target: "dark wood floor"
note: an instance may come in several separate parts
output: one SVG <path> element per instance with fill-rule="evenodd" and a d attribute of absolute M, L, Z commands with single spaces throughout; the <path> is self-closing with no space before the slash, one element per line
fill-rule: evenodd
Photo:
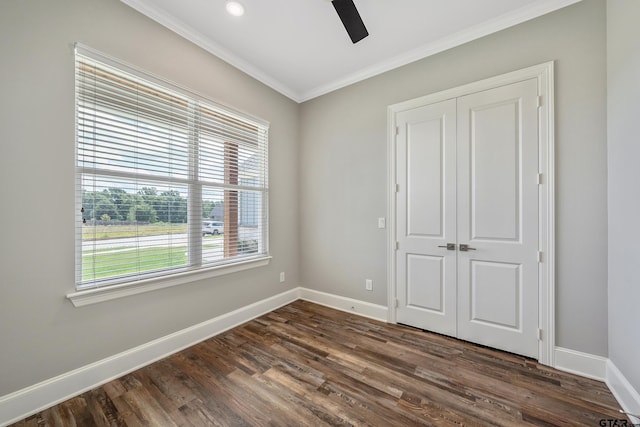
<path fill-rule="evenodd" d="M 265 425 L 275 426 L 360 425 L 383 426 L 409 425 L 458 426 L 488 426 L 565 425 L 599 426 L 600 419 L 620 419 L 617 402 L 603 383 L 560 372 L 540 365 L 530 359 L 492 350 L 402 326 L 385 324 L 303 301 L 298 301 L 243 325 L 21 421 L 14 426 L 150 426 Z"/>

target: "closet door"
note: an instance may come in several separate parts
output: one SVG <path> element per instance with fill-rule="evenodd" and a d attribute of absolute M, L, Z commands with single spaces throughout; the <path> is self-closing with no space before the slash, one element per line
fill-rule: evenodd
<path fill-rule="evenodd" d="M 508 351 L 537 358 L 538 354 L 537 330 L 538 326 L 538 142 L 537 81 L 533 79 L 457 98 L 457 193 L 458 273 L 457 336 L 462 339 Z"/>
<path fill-rule="evenodd" d="M 397 127 L 397 203 L 396 228 L 398 243 L 396 254 L 397 275 L 396 279 L 398 304 L 396 313 L 398 322 L 452 336 L 456 336 L 456 197 L 456 101 L 453 99 L 398 113 L 396 121 Z"/>

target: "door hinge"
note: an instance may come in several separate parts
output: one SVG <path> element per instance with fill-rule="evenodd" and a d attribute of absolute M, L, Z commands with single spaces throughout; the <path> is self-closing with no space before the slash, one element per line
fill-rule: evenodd
<path fill-rule="evenodd" d="M 399 192 L 399 184 L 395 184 L 395 191 L 396 193 Z"/>
<path fill-rule="evenodd" d="M 543 253 L 542 251 L 538 251 L 537 254 L 537 262 L 542 263 L 543 261 Z"/>
<path fill-rule="evenodd" d="M 538 95 L 540 96 L 537 96 L 537 106 L 539 109 L 542 105 L 542 95 Z"/>
<path fill-rule="evenodd" d="M 399 300 L 397 299 L 395 299 L 395 307 L 398 308 L 399 306 Z"/>
<path fill-rule="evenodd" d="M 539 185 L 543 184 L 543 175 L 542 173 L 538 173 L 537 176 L 537 184 Z"/>
<path fill-rule="evenodd" d="M 543 339 L 543 333 L 542 329 L 538 328 L 537 331 L 537 339 L 538 341 L 542 341 Z"/>
<path fill-rule="evenodd" d="M 399 241 L 396 241 L 395 244 L 395 249 L 398 250 L 399 248 Z"/>
<path fill-rule="evenodd" d="M 396 136 L 399 135 L 400 129 L 399 131 L 399 126 L 396 126 L 395 130 L 395 134 Z"/>

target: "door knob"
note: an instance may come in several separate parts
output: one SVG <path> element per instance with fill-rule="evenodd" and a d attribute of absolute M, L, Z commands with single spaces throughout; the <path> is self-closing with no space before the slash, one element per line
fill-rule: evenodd
<path fill-rule="evenodd" d="M 446 248 L 448 250 L 453 250 L 457 249 L 454 247 L 456 246 L 455 243 L 448 243 L 445 245 L 439 245 L 438 247 L 442 248 Z"/>
<path fill-rule="evenodd" d="M 465 251 L 476 250 L 476 248 L 469 247 L 468 244 L 460 244 L 459 246 L 459 250 L 461 251 Z"/>

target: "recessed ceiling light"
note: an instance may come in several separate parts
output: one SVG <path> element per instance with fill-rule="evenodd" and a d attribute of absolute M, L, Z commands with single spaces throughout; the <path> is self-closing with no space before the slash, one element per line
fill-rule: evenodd
<path fill-rule="evenodd" d="M 234 1 L 228 1 L 226 4 L 226 9 L 228 13 L 234 16 L 241 16 L 243 15 L 245 10 L 244 9 L 243 5 L 238 2 Z"/>

